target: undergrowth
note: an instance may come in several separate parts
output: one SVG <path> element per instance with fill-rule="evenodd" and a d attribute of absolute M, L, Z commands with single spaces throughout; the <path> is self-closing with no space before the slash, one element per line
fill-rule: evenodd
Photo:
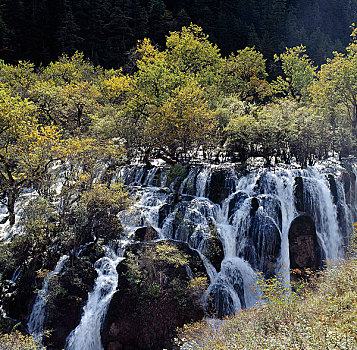
<path fill-rule="evenodd" d="M 258 277 L 258 285 L 262 292 L 261 302 L 254 308 L 240 311 L 234 316 L 226 319 L 218 326 L 208 321 L 204 321 L 186 326 L 179 332 L 178 343 L 185 345 L 181 349 L 189 350 L 244 349 L 250 350 L 265 349 L 313 350 L 342 349 L 357 350 L 357 266 L 356 249 L 352 249 L 345 260 L 334 266 L 328 266 L 324 271 L 311 274 L 311 277 L 303 282 L 291 283 L 291 290 L 287 291 L 284 282 L 278 277 L 268 280 Z"/>

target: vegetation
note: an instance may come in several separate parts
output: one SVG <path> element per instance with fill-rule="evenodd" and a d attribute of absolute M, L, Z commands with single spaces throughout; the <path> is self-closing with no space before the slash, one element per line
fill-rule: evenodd
<path fill-rule="evenodd" d="M 356 307 L 357 261 L 355 256 L 337 266 L 329 267 L 321 273 L 313 276 L 306 282 L 292 283 L 292 291 L 288 293 L 285 283 L 279 278 L 275 278 L 268 280 L 260 279 L 257 284 L 262 293 L 262 303 L 253 309 L 243 310 L 216 327 L 203 322 L 186 326 L 182 331 L 179 338 L 184 342 L 187 349 L 213 350 L 218 349 L 309 349 L 313 350 L 324 349 L 355 349 L 357 345 L 356 333 L 357 321 Z"/>
<path fill-rule="evenodd" d="M 5 335 L 0 334 L 0 349 L 3 350 L 13 349 L 14 350 L 39 350 L 43 348 L 43 347 L 38 344 L 32 337 L 23 335 L 19 332 L 17 331 L 10 334 L 3 334 Z"/>
<path fill-rule="evenodd" d="M 244 164 L 250 157 L 262 157 L 268 165 L 274 162 L 297 162 L 304 166 L 334 154 L 340 156 L 355 154 L 355 139 L 357 135 L 357 28 L 352 28 L 351 42 L 344 53 L 337 52 L 321 66 L 316 66 L 307 54 L 306 46 L 294 46 L 275 56 L 274 64 L 280 69 L 280 75 L 269 74 L 269 63 L 258 46 L 242 48 L 224 57 L 231 44 L 225 42 L 223 53 L 199 26 L 192 24 L 169 33 L 160 47 L 153 42 L 161 40 L 163 18 L 172 21 L 163 1 L 150 2 L 149 12 L 132 13 L 133 18 L 150 17 L 152 40 L 143 37 L 131 54 L 131 69 L 106 69 L 86 59 L 83 53 L 76 52 L 71 57 L 65 53 L 56 61 L 44 66 L 22 61 L 15 64 L 0 61 L 0 202 L 7 207 L 8 216 L 2 221 L 11 227 L 21 222 L 24 234 L 14 234 L 10 242 L 0 242 L 1 306 L 7 312 L 17 293 L 21 293 L 21 300 L 29 300 L 38 283 L 38 271 L 52 270 L 62 253 L 70 255 L 72 274 L 78 277 L 78 266 L 85 266 L 89 272 L 93 262 L 79 257 L 80 246 L 91 251 L 93 259 L 102 255 L 101 245 L 120 236 L 122 229 L 117 214 L 129 205 L 128 194 L 124 186 L 113 181 L 117 167 L 138 158 L 150 167 L 152 158 L 160 158 L 173 166 L 167 172 L 167 182 L 177 179 L 174 190 L 187 174 L 187 163 L 199 159 L 217 162 L 221 157 Z M 344 298 L 353 298 L 352 286 L 338 287 L 338 274 L 353 273 L 355 261 L 350 259 L 344 267 L 328 270 L 319 281 L 326 289 L 312 296 L 308 290 L 302 295 L 294 291 L 289 299 L 281 293 L 266 296 L 271 301 L 258 309 L 243 313 L 226 323 L 243 329 L 238 342 L 255 342 L 255 347 L 271 341 L 294 348 L 304 341 L 318 349 L 323 340 L 330 345 L 351 347 L 355 339 L 342 323 L 327 329 L 326 322 L 313 317 L 324 314 L 324 320 L 334 320 L 338 311 L 347 309 Z M 142 258 L 132 256 L 129 279 L 132 284 L 140 284 L 153 299 L 159 296 L 164 286 L 181 301 L 186 292 L 197 299 L 205 285 L 203 279 L 183 283 L 165 278 L 165 266 L 173 269 L 185 266 L 187 258 L 168 245 L 158 245 L 154 250 L 147 249 Z M 91 3 L 64 1 L 62 10 L 67 14 L 57 28 L 69 51 L 82 45 L 84 26 L 75 24 L 77 11 Z M 5 33 L 1 43 L 13 43 L 15 33 L 21 33 L 21 22 L 9 22 L 1 18 L 13 18 L 13 3 L 33 9 L 27 1 L 5 1 L 6 16 L 0 6 L 0 35 Z M 114 33 L 130 8 L 125 10 L 109 1 L 101 1 L 92 10 L 114 15 L 106 28 Z M 113 34 L 108 40 L 113 50 L 102 56 L 105 63 L 113 62 L 114 54 L 130 48 L 124 39 Z M 25 191 L 32 191 L 21 219 L 15 216 L 15 208 Z M 273 1 L 274 13 L 267 23 L 273 25 L 288 1 Z M 226 341 L 224 328 L 219 332 L 212 332 L 212 346 Z M 322 301 L 328 290 L 336 302 L 324 310 Z M 98 46 L 92 47 L 90 57 L 96 62 L 103 47 L 97 42 Z M 88 284 L 78 278 L 80 298 L 87 295 Z M 222 8 L 218 14 L 219 26 L 223 27 Z M 254 338 L 250 332 L 243 324 L 252 326 L 256 333 Z M 94 30 L 98 24 L 90 21 L 96 41 L 98 32 Z M 272 32 L 265 32 L 267 42 L 273 39 Z M 19 274 L 16 283 L 11 278 L 18 268 Z M 186 14 L 180 10 L 182 21 L 188 20 Z M 26 42 L 20 42 L 13 51 L 19 50 Z M 293 321 L 294 327 L 281 326 Z M 66 281 L 66 290 L 71 290 L 70 282 Z M 343 332 L 346 340 L 337 340 Z M 264 6 L 270 7 L 269 1 L 264 1 Z M 277 279 L 273 285 L 280 289 Z M 352 281 L 356 277 L 344 275 Z M 206 12 L 212 11 L 207 4 Z M 354 320 L 352 311 L 348 315 Z M 125 37 L 130 38 L 130 30 Z"/>

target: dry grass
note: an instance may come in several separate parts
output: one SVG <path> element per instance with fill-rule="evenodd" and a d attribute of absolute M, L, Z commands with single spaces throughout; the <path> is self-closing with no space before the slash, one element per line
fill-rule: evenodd
<path fill-rule="evenodd" d="M 260 280 L 260 286 L 264 292 L 265 303 L 249 310 L 243 310 L 233 317 L 224 321 L 221 327 L 215 328 L 211 326 L 205 321 L 187 326 L 180 333 L 179 340 L 185 344 L 184 349 L 210 350 L 221 349 L 227 350 L 234 349 L 283 349 L 296 350 L 357 349 L 357 258 L 350 257 L 336 266 L 329 267 L 322 272 L 311 277 L 308 283 L 300 283 L 293 286 L 293 292 L 287 294 L 281 279 L 277 278 L 266 281 Z"/>

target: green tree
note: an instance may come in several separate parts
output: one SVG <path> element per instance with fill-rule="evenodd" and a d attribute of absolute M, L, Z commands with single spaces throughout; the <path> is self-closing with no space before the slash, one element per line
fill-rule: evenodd
<path fill-rule="evenodd" d="M 347 115 L 352 126 L 354 132 L 356 135 L 357 121 L 357 28 L 354 28 L 352 34 L 352 41 L 348 47 L 346 48 L 347 52 L 346 54 L 334 52 L 334 57 L 331 59 L 327 59 L 326 64 L 322 65 L 318 75 L 318 79 L 311 89 L 311 92 L 314 102 L 336 116 L 338 116 L 337 110 L 342 108 Z"/>
<path fill-rule="evenodd" d="M 0 90 L 0 155 L 0 180 L 3 202 L 7 206 L 9 214 L 9 221 L 12 226 L 15 222 L 15 213 L 14 208 L 16 200 L 24 188 L 32 185 L 36 179 L 41 178 L 48 169 L 50 165 L 57 157 L 57 150 L 60 145 L 60 131 L 53 127 L 39 127 L 36 120 L 36 109 L 33 103 L 26 100 L 22 100 L 18 97 L 12 97 L 6 89 L 2 88 Z"/>
<path fill-rule="evenodd" d="M 309 88 L 314 83 L 316 75 L 316 67 L 314 66 L 306 53 L 306 47 L 300 46 L 285 49 L 287 51 L 279 56 L 275 55 L 275 62 L 281 61 L 283 71 L 285 75 L 285 80 L 279 76 L 277 80 L 273 85 L 275 88 L 277 93 L 282 93 L 292 97 L 298 100 L 302 99 L 306 100 L 309 96 Z"/>
<path fill-rule="evenodd" d="M 268 75 L 266 71 L 266 61 L 261 53 L 252 48 L 248 47 L 242 50 L 238 50 L 236 54 L 231 54 L 225 61 L 222 74 L 221 87 L 225 93 L 237 95 L 241 100 L 260 101 L 264 101 L 271 93 L 271 88 L 266 79 Z"/>

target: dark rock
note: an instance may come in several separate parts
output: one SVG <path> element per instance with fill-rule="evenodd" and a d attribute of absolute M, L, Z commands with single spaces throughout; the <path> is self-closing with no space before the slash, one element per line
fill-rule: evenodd
<path fill-rule="evenodd" d="M 211 201 L 215 203 L 220 203 L 226 198 L 227 198 L 231 191 L 230 189 L 233 185 L 232 181 L 229 181 L 230 177 L 230 174 L 228 169 L 214 169 L 212 172 L 210 184 L 209 189 L 209 196 L 208 196 Z"/>
<path fill-rule="evenodd" d="M 342 179 L 344 187 L 345 194 L 346 200 L 347 203 L 350 204 L 354 203 L 355 199 L 355 195 L 354 190 L 356 183 L 356 177 L 351 168 L 349 171 L 343 172 L 342 175 Z"/>
<path fill-rule="evenodd" d="M 282 218 L 281 203 L 279 199 L 274 196 L 266 195 L 261 195 L 263 196 L 259 196 L 259 202 L 260 200 L 259 206 L 263 207 L 264 213 L 268 216 L 272 218 L 278 226 L 281 231 L 282 227 Z"/>
<path fill-rule="evenodd" d="M 164 204 L 159 210 L 158 215 L 159 213 L 158 226 L 161 227 L 162 227 L 164 221 L 169 215 L 172 211 L 172 205 L 170 204 Z"/>
<path fill-rule="evenodd" d="M 114 295 L 109 307 L 102 332 L 103 345 L 105 349 L 120 349 L 153 350 L 167 348 L 172 348 L 171 340 L 174 336 L 176 328 L 180 327 L 189 322 L 202 319 L 204 314 L 202 305 L 192 297 L 187 288 L 189 279 L 185 266 L 179 264 L 179 266 L 169 259 L 165 263 L 155 254 L 150 253 L 150 249 L 155 249 L 162 244 L 168 244 L 181 254 L 183 253 L 188 257 L 191 270 L 194 277 L 207 277 L 204 266 L 197 252 L 193 251 L 184 243 L 168 241 L 164 242 L 137 243 L 128 248 L 125 255 L 126 259 L 118 266 L 119 278 L 118 290 Z M 138 265 L 139 275 L 143 276 L 141 281 L 131 277 L 133 272 L 132 267 L 133 262 Z M 169 254 L 169 258 L 175 257 Z"/>
<path fill-rule="evenodd" d="M 294 192 L 295 200 L 295 204 L 297 211 L 301 212 L 304 211 L 304 196 L 303 181 L 302 177 L 295 177 L 295 185 Z"/>
<path fill-rule="evenodd" d="M 164 168 L 158 168 L 155 174 L 152 182 L 152 186 L 159 187 L 161 186 L 161 176 L 163 169 Z"/>
<path fill-rule="evenodd" d="M 248 195 L 244 192 L 239 192 L 235 194 L 231 200 L 230 199 L 229 206 L 228 217 L 230 218 L 241 206 L 248 197 Z"/>
<path fill-rule="evenodd" d="M 51 298 L 47 301 L 46 320 L 46 329 L 53 330 L 45 340 L 45 344 L 48 349 L 64 349 L 66 338 L 72 330 L 76 328 L 80 321 L 83 308 L 87 302 L 88 294 L 92 290 L 97 274 L 94 268 L 94 262 L 103 256 L 103 251 L 97 247 L 94 246 L 88 254 L 88 255 L 77 260 L 74 265 L 64 270 L 64 272 L 56 277 L 51 286 Z"/>
<path fill-rule="evenodd" d="M 146 226 L 136 229 L 134 239 L 137 241 L 149 241 L 154 240 L 159 238 L 159 235 L 155 229 L 151 226 Z"/>
<path fill-rule="evenodd" d="M 328 180 L 330 189 L 333 199 L 333 203 L 336 204 L 338 201 L 338 194 L 336 182 L 334 176 L 331 174 L 330 174 L 327 176 Z"/>
<path fill-rule="evenodd" d="M 243 255 L 244 259 L 250 262 L 253 267 L 263 272 L 267 278 L 275 276 L 277 262 L 279 258 L 281 249 L 281 237 L 279 229 L 271 219 L 258 211 L 256 211 L 252 216 L 248 234 L 248 238 L 246 245 L 252 248 L 243 250 L 244 254 L 248 256 Z M 237 246 L 239 247 L 240 243 L 238 241 Z"/>
<path fill-rule="evenodd" d="M 221 268 L 221 264 L 224 258 L 224 252 L 223 245 L 219 238 L 215 235 L 214 235 L 205 240 L 205 241 L 203 245 L 202 252 L 202 254 L 206 256 L 214 267 L 219 272 Z"/>
<path fill-rule="evenodd" d="M 209 295 L 207 301 L 207 312 L 209 316 L 221 318 L 232 315 L 235 311 L 234 309 L 233 302 L 232 293 L 236 293 L 238 295 L 242 309 L 246 307 L 244 293 L 244 288 L 243 277 L 241 272 L 237 266 L 231 261 L 229 260 L 222 263 L 222 271 L 225 277 L 224 279 L 218 277 L 216 283 L 209 288 Z"/>
<path fill-rule="evenodd" d="M 289 231 L 289 243 L 290 265 L 290 269 L 298 269 L 302 270 L 307 268 L 312 269 L 318 269 L 322 264 L 322 256 L 321 249 L 319 245 L 314 222 L 312 218 L 308 215 L 300 215 L 292 221 Z"/>
<path fill-rule="evenodd" d="M 251 214 L 254 214 L 258 209 L 260 205 L 259 204 L 259 200 L 255 197 L 253 197 L 251 201 Z"/>

